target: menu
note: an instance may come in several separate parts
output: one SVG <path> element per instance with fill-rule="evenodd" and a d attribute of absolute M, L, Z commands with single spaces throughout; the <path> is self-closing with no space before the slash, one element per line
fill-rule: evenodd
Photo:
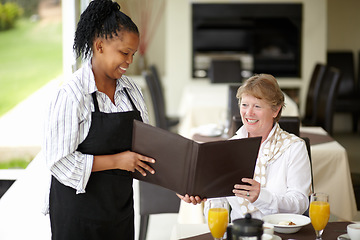
<path fill-rule="evenodd" d="M 230 196 L 234 195 L 232 192 L 234 184 L 241 183 L 242 178 L 252 178 L 261 141 L 261 137 L 229 140 L 223 140 L 204 143 L 199 143 L 171 132 L 144 123 L 140 121 L 134 120 L 132 146 L 132 151 L 155 159 L 156 163 L 147 163 L 155 170 L 155 174 L 148 174 L 144 177 L 137 171 L 133 172 L 133 177 L 139 180 L 158 185 L 164 187 L 182 195 L 199 196 L 202 198 L 208 198 Z"/>

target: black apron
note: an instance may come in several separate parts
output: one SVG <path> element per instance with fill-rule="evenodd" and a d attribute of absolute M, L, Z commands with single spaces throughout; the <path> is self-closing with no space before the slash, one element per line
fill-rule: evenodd
<path fill-rule="evenodd" d="M 50 193 L 50 216 L 52 235 L 52 240 L 85 240 L 134 239 L 134 221 L 132 177 L 131 172 L 118 169 L 95 172 L 92 172 L 86 187 L 86 193 L 82 194 L 76 194 L 76 190 L 62 184 L 54 177 L 52 177 Z M 124 151 L 131 150 L 133 119 L 142 120 L 139 112 L 134 104 L 125 88 L 125 92 L 129 99 L 133 107 L 133 111 L 113 113 L 104 113 L 99 111 L 98 103 L 96 97 L 96 91 L 92 95 L 96 112 L 92 112 L 92 120 L 88 135 L 83 142 L 79 145 L 77 150 L 84 154 L 99 155 L 103 155 L 119 153 Z"/>

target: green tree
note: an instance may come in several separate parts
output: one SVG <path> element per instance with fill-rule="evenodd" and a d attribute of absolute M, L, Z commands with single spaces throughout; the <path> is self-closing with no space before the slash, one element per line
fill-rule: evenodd
<path fill-rule="evenodd" d="M 23 9 L 19 7 L 16 3 L 12 3 L 8 2 L 9 3 L 1 4 L 0 5 L 0 31 L 2 30 L 6 30 L 14 27 L 15 23 L 15 22 L 23 13 Z"/>

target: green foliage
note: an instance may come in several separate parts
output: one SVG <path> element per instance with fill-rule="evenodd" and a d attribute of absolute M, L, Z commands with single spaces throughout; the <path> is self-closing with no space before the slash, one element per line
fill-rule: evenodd
<path fill-rule="evenodd" d="M 40 0 L 0 0 L 0 3 L 4 3 L 3 4 L 7 2 L 15 3 L 19 6 L 24 10 L 24 16 L 28 17 L 34 14 L 38 14 L 38 9 Z"/>
<path fill-rule="evenodd" d="M 14 27 L 15 23 L 15 22 L 23 13 L 23 9 L 19 7 L 16 3 L 12 3 L 8 2 L 9 3 L 1 4 L 0 5 L 0 31 L 2 30 L 6 30 Z"/>
<path fill-rule="evenodd" d="M 18 159 L 13 159 L 9 161 L 0 162 L 0 169 L 25 169 L 31 161 L 32 160 Z"/>

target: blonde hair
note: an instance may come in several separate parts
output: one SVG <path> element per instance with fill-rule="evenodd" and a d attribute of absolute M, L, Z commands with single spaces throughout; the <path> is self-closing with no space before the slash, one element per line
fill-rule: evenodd
<path fill-rule="evenodd" d="M 240 106 L 242 95 L 247 94 L 255 97 L 264 101 L 270 105 L 273 111 L 276 111 L 280 105 L 280 110 L 278 114 L 274 119 L 274 122 L 278 122 L 281 116 L 282 108 L 285 107 L 284 100 L 284 95 L 278 84 L 278 83 L 274 76 L 267 74 L 256 74 L 245 81 L 239 88 L 237 92 L 236 96 L 239 100 L 239 104 Z"/>

